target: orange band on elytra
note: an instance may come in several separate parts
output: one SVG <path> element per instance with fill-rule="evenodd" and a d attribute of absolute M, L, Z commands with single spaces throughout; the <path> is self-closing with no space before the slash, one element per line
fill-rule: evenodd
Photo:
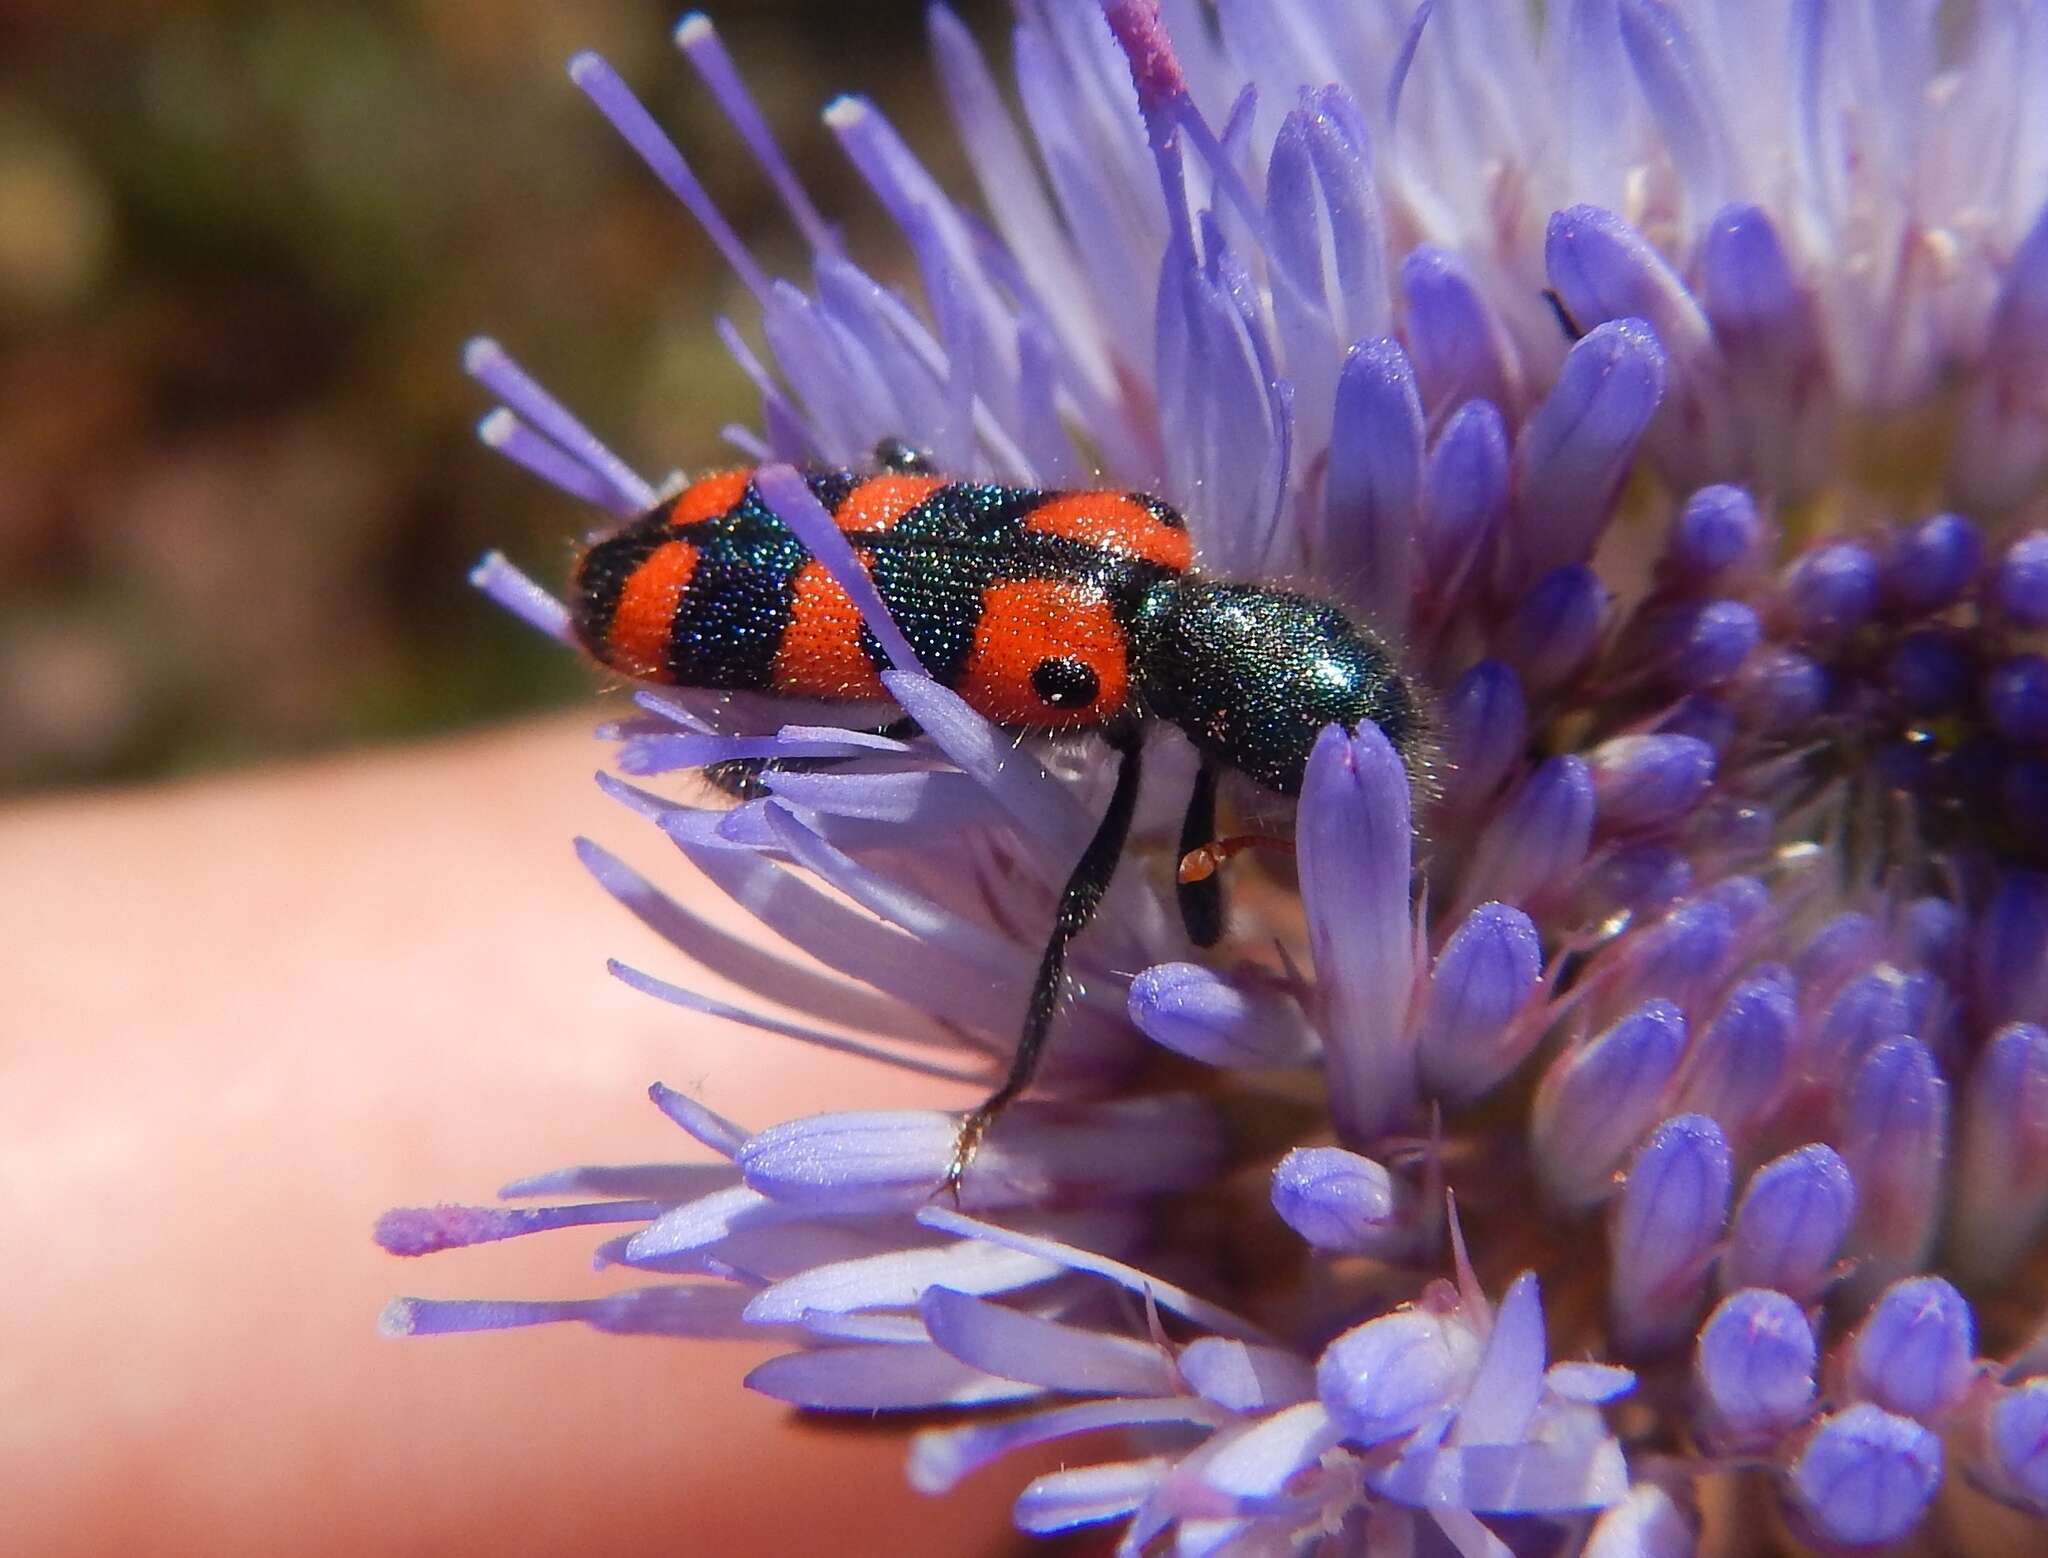
<path fill-rule="evenodd" d="M 626 579 L 605 634 L 605 662 L 627 675 L 647 679 L 668 680 L 667 649 L 672 628 L 697 563 L 697 547 L 677 539 L 658 546 Z"/>
<path fill-rule="evenodd" d="M 774 659 L 772 688 L 782 695 L 830 699 L 881 700 L 888 695 L 861 641 L 862 618 L 854 604 L 821 563 L 810 561 L 799 569 L 791 583 L 790 614 Z"/>
<path fill-rule="evenodd" d="M 1146 506 L 1124 493 L 1099 490 L 1063 494 L 1037 506 L 1025 516 L 1025 527 L 1031 532 L 1067 538 L 1181 572 L 1192 565 L 1192 545 L 1186 530 L 1164 523 Z"/>
<path fill-rule="evenodd" d="M 946 484 L 943 478 L 900 474 L 885 474 L 869 478 L 850 490 L 833 515 L 835 523 L 842 532 L 857 533 L 884 531 L 893 526 L 932 493 Z"/>
<path fill-rule="evenodd" d="M 741 501 L 752 475 L 749 469 L 738 469 L 708 475 L 695 482 L 676 497 L 668 516 L 668 523 L 674 528 L 722 517 Z"/>
<path fill-rule="evenodd" d="M 1123 710 L 1129 691 L 1125 634 L 1105 597 L 1087 586 L 1059 580 L 1025 579 L 1000 581 L 985 588 L 972 646 L 957 691 L 976 711 L 995 722 L 1042 728 L 1079 728 L 1100 724 Z M 1046 661 L 1076 660 L 1095 674 L 1097 694 L 1085 704 L 1057 707 L 1045 701 L 1033 685 L 1033 670 Z"/>

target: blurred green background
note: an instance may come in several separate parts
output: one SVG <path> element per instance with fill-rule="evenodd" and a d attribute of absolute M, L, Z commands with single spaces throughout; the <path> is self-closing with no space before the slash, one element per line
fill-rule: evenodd
<path fill-rule="evenodd" d="M 587 514 L 474 444 L 470 429 L 488 404 L 458 372 L 463 339 L 490 332 L 649 476 L 729 458 L 717 427 L 754 418 L 754 398 L 711 333 L 719 312 L 753 332 L 753 308 L 701 235 L 568 82 L 562 62 L 580 47 L 601 49 L 644 96 L 773 273 L 806 274 L 792 229 L 668 37 L 680 8 L 621 0 L 432 0 L 355 6 L 0 0 L 0 789 L 29 789 L 155 776 L 451 727 L 588 696 L 594 677 L 472 596 L 463 574 L 480 551 L 498 545 L 545 581 L 559 580 Z M 890 280 L 904 267 L 817 113 L 840 90 L 873 96 L 944 179 L 956 178 L 926 57 L 919 1 L 741 0 L 710 12 L 786 150 L 861 259 Z M 998 8 L 967 4 L 967 19 L 987 25 Z"/>

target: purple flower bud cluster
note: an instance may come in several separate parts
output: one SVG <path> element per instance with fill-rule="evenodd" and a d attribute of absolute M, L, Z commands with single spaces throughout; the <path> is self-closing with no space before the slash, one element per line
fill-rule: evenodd
<path fill-rule="evenodd" d="M 1292 820 L 1296 875 L 1267 872 L 1212 955 L 1183 936 L 1168 886 L 1186 751 L 1162 735 L 1132 854 L 1081 941 L 1037 1094 L 995 1124 L 952 1206 L 937 1201 L 958 1121 L 936 1111 L 853 1111 L 744 1128 L 657 1086 L 701 1161 L 561 1170 L 506 1187 L 550 1205 L 392 1212 L 378 1237 L 408 1256 L 550 1228 L 623 1225 L 598 1251 L 654 1285 L 553 1303 L 400 1299 L 386 1326 L 414 1335 L 576 1320 L 610 1331 L 767 1339 L 787 1348 L 747 1383 L 820 1413 L 1003 1407 L 914 1435 L 909 1475 L 934 1490 L 1019 1447 L 1091 1433 L 1095 1453 L 1027 1486 L 1015 1516 L 1032 1533 L 1123 1522 L 1122 1551 L 1675 1555 L 1733 1550 L 1766 1527 L 1785 1549 L 1838 1554 L 2001 1531 L 2048 1543 L 2048 527 L 2048 4 L 1878 8 L 1648 0 L 1540 7 L 1109 0 L 1021 7 L 1007 84 L 949 12 L 931 21 L 937 76 L 980 202 L 949 195 L 867 102 L 842 98 L 825 121 L 904 240 L 921 294 L 912 301 L 856 267 L 791 173 L 707 20 L 687 18 L 676 41 L 812 251 L 807 286 L 768 275 L 619 76 L 585 56 L 571 75 L 723 253 L 759 311 L 725 338 L 761 398 L 757 428 L 731 430 L 769 501 L 861 608 L 917 739 L 873 735 L 835 708 L 642 693 L 604 785 L 805 962 L 723 932 L 594 844 L 582 856 L 602 886 L 693 964 L 756 996 L 773 1014 L 618 965 L 618 977 L 665 1002 L 911 1071 L 985 1085 L 1013 1040 L 1056 894 L 1108 793 L 1090 746 L 1022 743 L 927 677 L 791 463 L 858 464 L 881 437 L 905 437 L 961 477 L 1153 490 L 1185 510 L 1205 572 L 1305 586 L 1375 624 L 1431 700 L 1432 753 L 1411 771 L 1376 727 L 1321 733 Z M 497 400 L 485 441 L 605 517 L 644 511 L 656 490 L 489 342 L 467 364 Z M 736 759 L 787 760 L 737 807 L 711 806 L 669 775 Z M 568 637 L 562 607 L 498 558 L 477 582 L 541 632 Z M 1225 808 L 1289 821 L 1247 786 Z"/>

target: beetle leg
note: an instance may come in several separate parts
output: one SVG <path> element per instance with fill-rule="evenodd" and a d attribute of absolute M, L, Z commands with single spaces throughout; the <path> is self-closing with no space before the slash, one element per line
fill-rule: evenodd
<path fill-rule="evenodd" d="M 1023 1028 L 1007 1077 L 982 1104 L 967 1114 L 956 1138 L 954 1152 L 942 1188 L 958 1199 L 959 1185 L 991 1124 L 1002 1110 L 1029 1086 L 1041 1059 L 1064 983 L 1064 964 L 1069 943 L 1092 920 L 1119 863 L 1135 811 L 1141 767 L 1142 735 L 1135 726 L 1104 733 L 1122 756 L 1112 797 L 1089 843 L 1062 890 L 1053 926 L 1032 987 Z"/>

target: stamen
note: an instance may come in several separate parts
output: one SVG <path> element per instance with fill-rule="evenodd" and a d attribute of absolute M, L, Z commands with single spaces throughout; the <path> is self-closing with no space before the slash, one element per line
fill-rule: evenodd
<path fill-rule="evenodd" d="M 414 1256 L 523 1236 L 530 1233 L 568 1227 L 625 1222 L 646 1222 L 664 1210 L 660 1202 L 644 1200 L 587 1203 L 550 1207 L 482 1207 L 449 1205 L 427 1208 L 400 1208 L 384 1213 L 375 1226 L 374 1236 L 378 1244 L 393 1255 Z"/>
<path fill-rule="evenodd" d="M 645 510 L 577 458 L 525 424 L 511 410 L 500 407 L 483 418 L 476 428 L 480 441 L 560 491 L 628 520 Z"/>
<path fill-rule="evenodd" d="M 724 115 L 736 129 L 815 252 L 834 256 L 842 251 L 837 233 L 819 214 L 777 144 L 765 120 L 726 51 L 710 19 L 702 12 L 691 12 L 677 25 L 673 37 L 676 45 L 712 93 Z"/>
<path fill-rule="evenodd" d="M 541 431 L 592 472 L 628 506 L 623 512 L 638 513 L 653 508 L 658 500 L 657 491 L 600 441 L 587 427 L 535 381 L 492 339 L 478 336 L 466 345 L 463 355 L 464 371 L 499 397 L 518 417 Z"/>
<path fill-rule="evenodd" d="M 592 52 L 579 53 L 568 66 L 571 78 L 647 165 L 688 210 L 734 272 L 756 297 L 766 300 L 769 282 L 735 231 L 723 217 L 674 144 L 608 63 Z"/>
<path fill-rule="evenodd" d="M 571 647 L 577 643 L 567 607 L 498 552 L 490 551 L 474 566 L 468 577 L 470 584 L 500 607 L 546 636 Z"/>

